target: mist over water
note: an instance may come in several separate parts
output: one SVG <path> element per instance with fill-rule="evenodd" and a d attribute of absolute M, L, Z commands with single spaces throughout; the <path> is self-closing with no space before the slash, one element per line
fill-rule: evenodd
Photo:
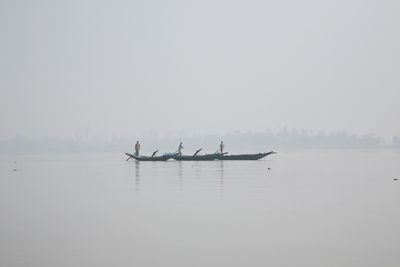
<path fill-rule="evenodd" d="M 0 8 L 0 267 L 107 266 L 317 266 L 400 266 L 400 191 L 400 120 L 400 76 L 400 1 L 353 0 L 317 1 L 206 0 L 200 1 L 121 0 L 103 1 L 1 0 Z M 141 155 L 176 151 L 179 141 L 184 143 L 184 154 L 190 155 L 202 147 L 201 153 L 214 153 L 223 140 L 226 151 L 232 154 L 274 151 L 279 153 L 258 161 L 166 162 L 128 162 L 123 152 L 132 152 L 137 139 L 142 144 Z"/>
<path fill-rule="evenodd" d="M 254 266 L 395 266 L 399 264 L 400 216 L 398 205 L 400 198 L 400 184 L 394 178 L 400 178 L 399 150 L 288 150 L 259 161 L 239 162 L 218 161 L 206 162 L 126 162 L 122 154 L 95 154 L 31 156 L 2 156 L 0 162 L 0 258 L 3 266 Z"/>
<path fill-rule="evenodd" d="M 140 136 L 143 132 L 156 131 L 164 133 L 184 131 L 189 134 L 223 134 L 236 131 L 277 131 L 285 127 L 332 131 L 344 130 L 356 134 L 372 133 L 387 138 L 400 134 L 398 121 L 400 92 L 399 88 L 400 36 L 398 32 L 400 5 L 398 1 L 318 1 L 314 0 L 296 1 L 223 0 L 185 1 L 130 1 L 118 0 L 111 2 L 88 0 L 55 2 L 47 0 L 31 1 L 6 1 L 0 2 L 0 88 L 2 95 L 0 99 L 0 140 L 11 138 L 18 134 L 33 138 L 52 136 L 63 138 L 73 136 L 77 131 L 106 136 Z"/>

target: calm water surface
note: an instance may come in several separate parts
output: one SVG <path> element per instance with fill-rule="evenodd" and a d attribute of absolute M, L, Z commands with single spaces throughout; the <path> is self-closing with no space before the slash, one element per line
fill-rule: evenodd
<path fill-rule="evenodd" d="M 241 266 L 400 266 L 400 150 L 333 151 L 283 151 L 259 161 L 169 162 L 126 162 L 123 154 L 4 156 L 0 157 L 0 266 Z"/>

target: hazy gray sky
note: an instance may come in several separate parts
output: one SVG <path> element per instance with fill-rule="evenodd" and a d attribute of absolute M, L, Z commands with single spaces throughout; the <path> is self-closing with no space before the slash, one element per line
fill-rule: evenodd
<path fill-rule="evenodd" d="M 1 127 L 0 138 L 12 137 L 17 133 L 32 137 L 51 136 L 72 136 L 78 131 L 88 131 L 93 134 L 133 135 L 154 130 L 162 132 L 171 131 L 191 133 L 223 133 L 236 130 L 254 130 L 279 129 L 284 126 L 310 129 L 343 130 L 355 133 L 374 133 L 385 136 L 400 135 L 400 93 L 400 1 L 319 1 L 55 1 L 2 1 L 0 3 L 0 123 Z"/>

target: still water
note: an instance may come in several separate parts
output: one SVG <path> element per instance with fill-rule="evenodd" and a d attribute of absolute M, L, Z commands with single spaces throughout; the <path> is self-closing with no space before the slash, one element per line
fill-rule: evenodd
<path fill-rule="evenodd" d="M 326 151 L 298 150 L 279 152 L 260 161 L 169 162 L 126 162 L 123 154 L 97 154 L 18 156 L 1 156 L 0 161 L 0 266 L 187 266 L 400 266 L 400 150 L 332 150 Z"/>

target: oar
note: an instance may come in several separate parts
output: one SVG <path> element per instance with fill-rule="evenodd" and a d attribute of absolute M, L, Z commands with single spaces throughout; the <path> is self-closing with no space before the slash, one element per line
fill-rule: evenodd
<path fill-rule="evenodd" d="M 131 155 L 130 157 L 125 151 L 124 153 L 129 156 L 126 160 L 126 161 L 130 161 L 128 160 L 131 159 Z"/>
<path fill-rule="evenodd" d="M 203 148 L 199 149 L 193 154 L 193 157 L 197 155 Z"/>
<path fill-rule="evenodd" d="M 155 150 L 157 151 L 154 151 L 151 157 L 154 157 L 155 155 L 159 150 Z"/>

